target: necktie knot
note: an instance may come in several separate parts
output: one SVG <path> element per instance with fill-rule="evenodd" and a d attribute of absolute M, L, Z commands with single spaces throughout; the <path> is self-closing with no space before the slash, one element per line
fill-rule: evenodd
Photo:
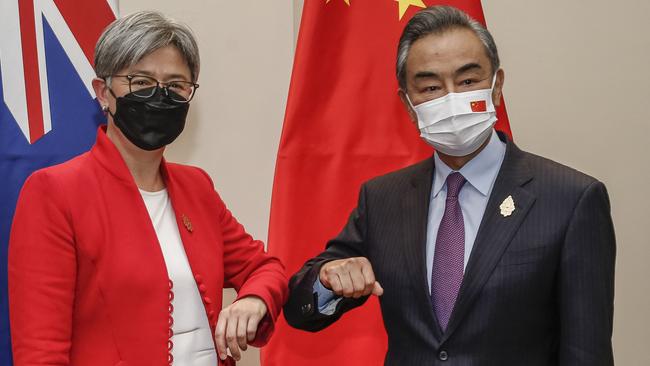
<path fill-rule="evenodd" d="M 454 172 L 448 176 L 446 181 L 447 185 L 447 198 L 453 197 L 457 197 L 466 180 L 462 175 L 462 174 L 458 172 Z"/>

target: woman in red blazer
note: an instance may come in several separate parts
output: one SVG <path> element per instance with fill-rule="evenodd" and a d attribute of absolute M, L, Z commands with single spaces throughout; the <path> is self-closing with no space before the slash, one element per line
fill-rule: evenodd
<path fill-rule="evenodd" d="M 108 124 L 99 129 L 96 143 L 91 151 L 60 165 L 38 171 L 26 181 L 20 196 L 13 224 L 9 249 L 9 290 L 11 331 L 15 365 L 78 365 L 85 366 L 208 365 L 225 364 L 228 350 L 236 360 L 249 345 L 261 346 L 268 340 L 287 294 L 287 282 L 281 262 L 265 253 L 262 243 L 252 239 L 224 205 L 207 174 L 199 168 L 168 163 L 163 158 L 164 148 L 182 132 L 189 104 L 198 86 L 199 60 L 197 45 L 189 28 L 154 12 L 140 12 L 114 22 L 106 29 L 97 44 L 93 85 L 99 102 L 107 115 Z M 238 291 L 237 301 L 222 310 L 222 288 L 233 287 Z"/>

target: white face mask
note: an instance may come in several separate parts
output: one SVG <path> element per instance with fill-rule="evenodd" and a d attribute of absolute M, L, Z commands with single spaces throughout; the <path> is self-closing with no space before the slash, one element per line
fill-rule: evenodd
<path fill-rule="evenodd" d="M 416 113 L 421 136 L 425 141 L 441 153 L 452 156 L 464 156 L 474 153 L 490 136 L 494 125 L 497 119 L 495 108 L 492 101 L 492 93 L 496 79 L 495 73 L 491 88 L 459 93 L 451 93 L 439 98 L 413 106 L 406 94 L 407 100 Z"/>

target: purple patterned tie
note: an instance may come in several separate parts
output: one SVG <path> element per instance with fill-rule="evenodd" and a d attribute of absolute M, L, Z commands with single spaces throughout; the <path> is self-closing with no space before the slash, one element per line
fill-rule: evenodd
<path fill-rule="evenodd" d="M 445 209 L 438 231 L 435 246 L 432 272 L 431 295 L 435 312 L 442 330 L 446 330 L 461 284 L 463 278 L 464 266 L 465 233 L 464 226 L 464 219 L 458 199 L 458 195 L 466 180 L 460 173 L 456 172 L 449 175 L 446 181 L 447 187 L 447 195 Z"/>

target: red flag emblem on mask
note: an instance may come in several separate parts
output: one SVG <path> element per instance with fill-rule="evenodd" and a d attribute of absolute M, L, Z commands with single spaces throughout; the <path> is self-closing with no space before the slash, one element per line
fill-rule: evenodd
<path fill-rule="evenodd" d="M 470 105 L 472 112 L 486 112 L 487 108 L 486 107 L 486 101 L 484 100 L 480 101 L 474 101 L 470 102 Z"/>

